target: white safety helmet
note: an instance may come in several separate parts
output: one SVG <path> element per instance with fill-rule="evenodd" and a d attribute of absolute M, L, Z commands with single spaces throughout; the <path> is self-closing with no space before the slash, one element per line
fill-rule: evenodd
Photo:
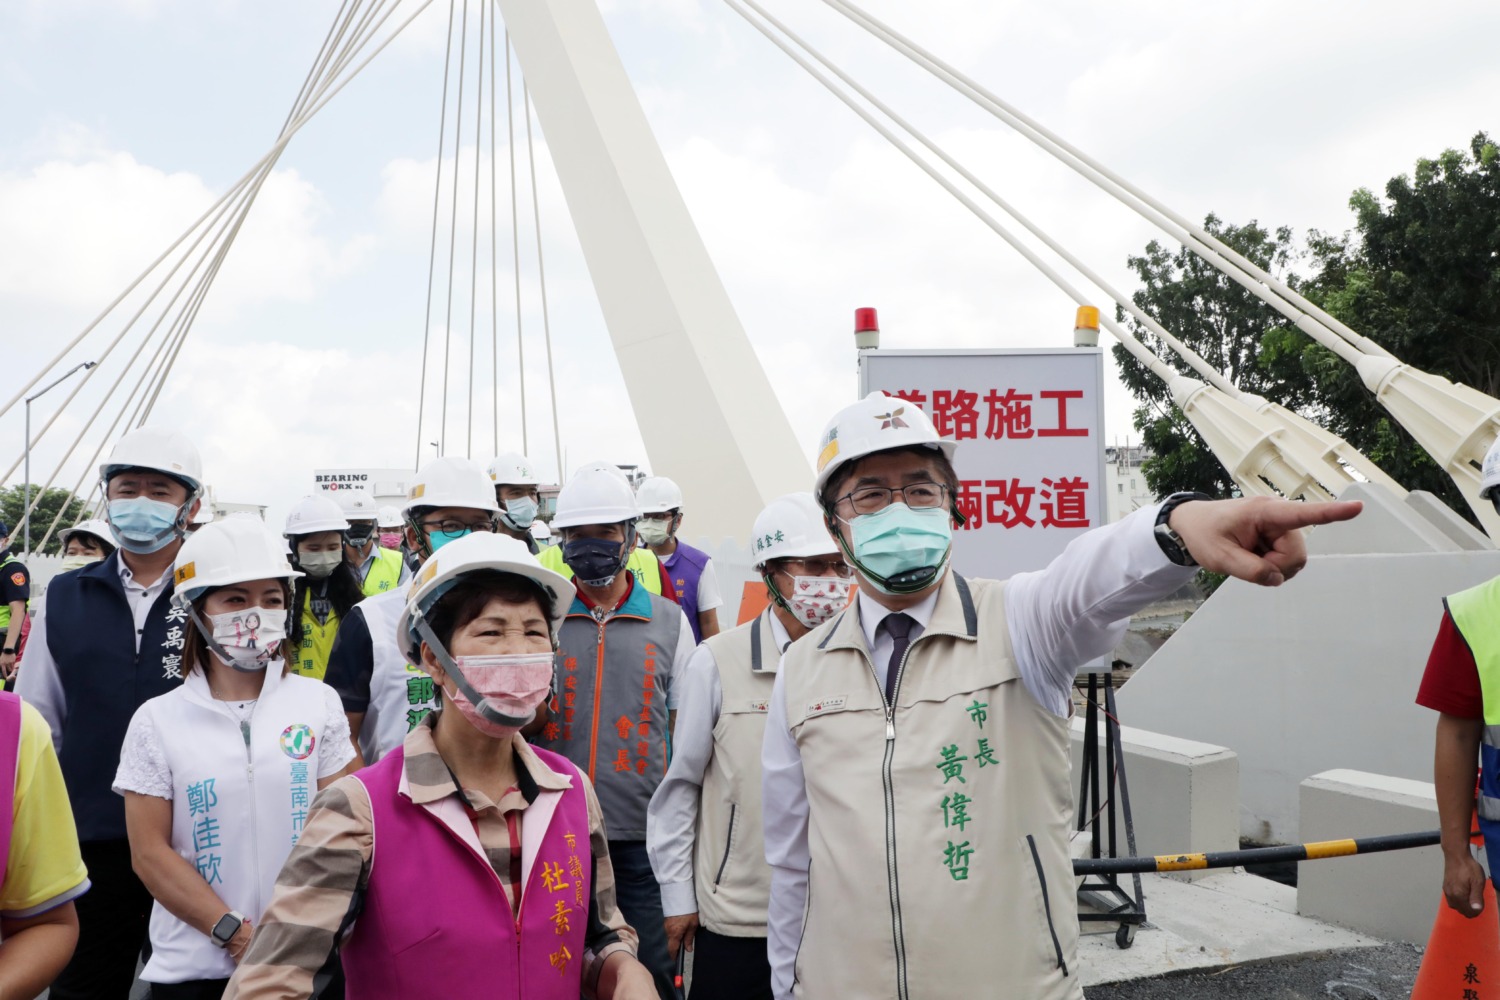
<path fill-rule="evenodd" d="M 528 529 L 530 534 L 539 544 L 544 546 L 552 544 L 552 533 L 550 528 L 547 523 L 540 520 L 534 520 Z"/>
<path fill-rule="evenodd" d="M 303 575 L 292 568 L 285 552 L 285 541 L 257 518 L 227 518 L 204 527 L 190 536 L 178 552 L 173 565 L 174 591 L 172 601 L 179 606 L 185 606 L 211 588 L 263 579 L 278 578 L 290 581 Z"/>
<path fill-rule="evenodd" d="M 289 537 L 332 531 L 342 533 L 348 531 L 350 524 L 343 514 L 338 503 L 328 496 L 315 494 L 303 497 L 291 509 L 286 519 L 284 534 Z"/>
<path fill-rule="evenodd" d="M 551 522 L 554 529 L 636 521 L 640 514 L 635 495 L 628 482 L 618 470 L 612 473 L 600 468 L 587 468 L 577 472 L 561 490 L 557 499 L 556 513 Z"/>
<path fill-rule="evenodd" d="M 664 513 L 671 510 L 681 510 L 683 503 L 683 495 L 677 484 L 671 479 L 661 476 L 644 479 L 636 490 L 637 502 L 642 514 Z"/>
<path fill-rule="evenodd" d="M 400 529 L 403 524 L 399 510 L 393 506 L 384 506 L 379 508 L 377 519 L 377 526 L 382 529 Z"/>
<path fill-rule="evenodd" d="M 409 487 L 407 500 L 402 509 L 403 514 L 409 515 L 414 509 L 450 507 L 471 508 L 499 514 L 500 508 L 495 498 L 494 484 L 487 473 L 476 464 L 462 457 L 441 457 L 432 460 L 422 467 Z"/>
<path fill-rule="evenodd" d="M 212 523 L 216 520 L 214 505 L 210 500 L 205 500 L 199 507 L 198 511 L 192 518 L 190 523 L 201 526 Z"/>
<path fill-rule="evenodd" d="M 837 412 L 821 435 L 815 460 L 817 471 L 815 494 L 826 503 L 830 498 L 823 496 L 824 488 L 840 467 L 875 453 L 913 446 L 922 446 L 941 451 L 951 463 L 957 444 L 941 438 L 925 412 L 914 403 L 877 391 Z"/>
<path fill-rule="evenodd" d="M 1496 490 L 1500 485 L 1500 436 L 1494 441 L 1484 457 L 1482 468 L 1482 481 L 1479 495 L 1481 499 L 1496 500 Z"/>
<path fill-rule="evenodd" d="M 91 536 L 106 544 L 109 549 L 114 549 L 117 545 L 107 522 L 100 519 L 88 519 L 58 532 L 59 547 L 65 549 L 70 538 L 75 535 L 82 534 Z"/>
<path fill-rule="evenodd" d="M 550 628 L 554 638 L 575 597 L 575 587 L 566 577 L 541 565 L 522 541 L 502 534 L 474 533 L 454 540 L 429 557 L 412 582 L 406 609 L 398 620 L 396 640 L 408 663 L 420 663 L 421 636 L 418 623 L 447 592 L 465 576 L 478 571 L 491 570 L 520 575 L 534 582 L 549 598 L 551 605 Z"/>
<path fill-rule="evenodd" d="M 106 484 L 117 473 L 134 468 L 159 471 L 183 482 L 189 489 L 189 501 L 202 494 L 204 488 L 201 458 L 197 449 L 187 438 L 173 430 L 154 427 L 142 427 L 125 435 L 115 445 L 108 458 L 99 468 L 100 479 Z"/>
<path fill-rule="evenodd" d="M 586 473 L 601 471 L 607 472 L 628 483 L 629 479 L 623 470 L 616 464 L 602 460 L 598 460 L 586 463 L 575 470 L 573 474 L 575 478 Z"/>
<path fill-rule="evenodd" d="M 349 521 L 374 521 L 378 516 L 378 508 L 374 499 L 368 491 L 360 488 L 329 490 L 328 491 L 345 519 Z"/>
<path fill-rule="evenodd" d="M 753 564 L 758 571 L 769 561 L 784 558 L 804 558 L 840 554 L 837 545 L 827 531 L 824 514 L 811 492 L 795 492 L 775 499 L 756 517 L 750 547 Z"/>
<path fill-rule="evenodd" d="M 533 463 L 524 455 L 517 452 L 507 452 L 499 455 L 492 459 L 487 468 L 491 481 L 497 484 L 538 486 L 540 482 L 535 472 Z"/>

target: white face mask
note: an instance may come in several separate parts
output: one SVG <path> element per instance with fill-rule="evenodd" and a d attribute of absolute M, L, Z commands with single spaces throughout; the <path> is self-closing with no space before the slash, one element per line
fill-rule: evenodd
<path fill-rule="evenodd" d="M 287 612 L 283 609 L 251 608 L 208 616 L 211 632 L 210 647 L 219 658 L 235 669 L 247 672 L 257 672 L 265 669 L 269 662 L 278 657 L 281 643 L 285 640 Z"/>
<path fill-rule="evenodd" d="M 308 552 L 298 551 L 298 562 L 307 575 L 314 579 L 321 579 L 329 577 L 343 560 L 342 551 Z"/>
<path fill-rule="evenodd" d="M 671 519 L 657 520 L 649 518 L 641 518 L 637 523 L 636 527 L 637 533 L 641 540 L 648 545 L 652 546 L 665 544 L 670 539 Z"/>
<path fill-rule="evenodd" d="M 78 569 L 92 564 L 102 559 L 103 555 L 76 555 L 65 557 L 60 566 L 60 570 L 65 572 Z"/>
<path fill-rule="evenodd" d="M 812 629 L 831 619 L 848 605 L 853 580 L 831 577 L 799 577 L 793 577 L 792 593 L 783 595 L 790 611 L 805 627 Z"/>

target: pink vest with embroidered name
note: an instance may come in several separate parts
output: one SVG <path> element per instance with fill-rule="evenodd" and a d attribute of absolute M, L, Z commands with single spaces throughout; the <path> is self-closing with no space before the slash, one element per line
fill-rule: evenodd
<path fill-rule="evenodd" d="M 536 852 L 525 867 L 519 919 L 512 915 L 510 900 L 486 857 L 426 809 L 398 792 L 405 755 L 400 747 L 356 775 L 370 795 L 375 834 L 370 879 L 362 911 L 342 951 L 349 1000 L 425 997 L 533 1000 L 578 1000 L 592 886 L 587 805 L 580 775 L 566 759 L 539 749 L 535 752 L 549 768 L 573 778 L 573 786 L 560 795 Z M 525 825 L 538 819 L 537 800 L 522 813 L 523 844 L 532 842 Z"/>

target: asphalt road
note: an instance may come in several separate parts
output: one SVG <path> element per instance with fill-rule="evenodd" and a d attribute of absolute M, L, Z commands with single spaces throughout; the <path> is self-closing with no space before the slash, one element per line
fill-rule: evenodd
<path fill-rule="evenodd" d="M 1347 950 L 1288 959 L 1278 959 L 1216 969 L 1197 970 L 1169 976 L 1086 988 L 1087 1000 L 1287 1000 L 1405 1000 L 1409 996 L 1421 962 L 1422 948 L 1406 944 L 1390 944 L 1377 947 Z"/>

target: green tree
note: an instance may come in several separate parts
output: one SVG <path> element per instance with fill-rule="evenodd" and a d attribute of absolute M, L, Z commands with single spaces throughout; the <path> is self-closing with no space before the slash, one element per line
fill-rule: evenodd
<path fill-rule="evenodd" d="M 33 547 L 38 546 L 48 527 L 67 501 L 66 515 L 58 522 L 59 529 L 72 525 L 89 516 L 85 504 L 77 498 L 71 498 L 67 490 L 50 488 L 37 500 L 39 487 L 33 484 L 31 494 L 36 505 L 31 514 L 31 539 Z M 11 545 L 21 555 L 22 541 L 22 517 L 24 509 L 24 485 L 16 485 L 0 489 L 0 519 L 12 529 Z M 46 554 L 55 554 L 62 550 L 55 532 L 41 551 Z"/>
<path fill-rule="evenodd" d="M 1356 330 L 1414 366 L 1500 397 L 1500 186 L 1500 152 L 1482 131 L 1461 151 L 1449 150 L 1386 183 L 1382 198 L 1363 188 L 1351 196 L 1355 230 L 1337 236 L 1310 230 L 1303 248 L 1296 248 L 1287 228 L 1272 234 L 1255 225 L 1225 227 L 1210 215 L 1211 229 L 1224 240 Z M 1466 517 L 1469 510 L 1449 478 L 1374 399 L 1353 368 L 1185 250 L 1171 255 L 1152 243 L 1144 256 L 1129 259 L 1143 285 L 1133 300 L 1224 371 L 1239 385 L 1295 410 L 1338 433 L 1408 488 L 1430 490 Z M 1172 407 L 1165 388 L 1128 355 L 1120 364 L 1125 381 L 1143 404 L 1135 416 L 1144 440 L 1158 453 L 1143 471 L 1157 492 L 1191 488 L 1226 496 L 1233 490 L 1228 479 L 1185 418 Z M 1144 330 L 1140 338 L 1168 357 Z M 1294 264 L 1306 271 L 1305 279 L 1292 271 Z"/>

